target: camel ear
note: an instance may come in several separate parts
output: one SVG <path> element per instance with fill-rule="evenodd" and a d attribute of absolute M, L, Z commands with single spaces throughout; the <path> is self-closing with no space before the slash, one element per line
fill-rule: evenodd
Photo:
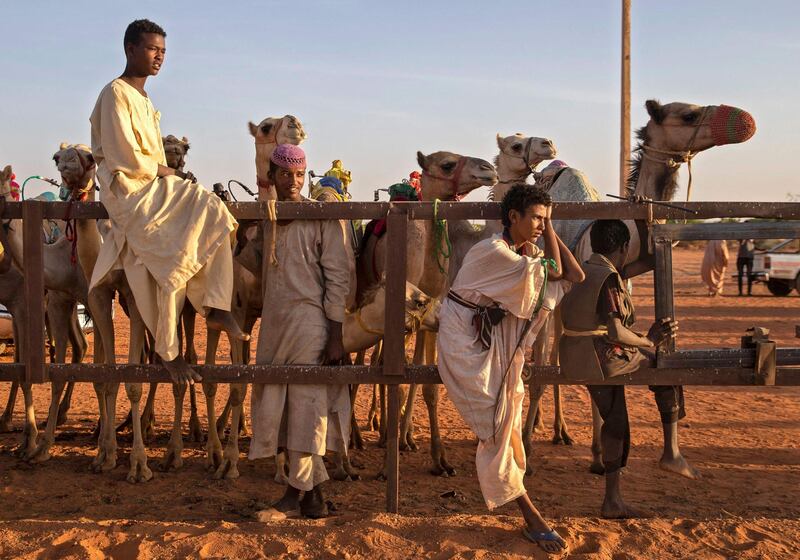
<path fill-rule="evenodd" d="M 53 156 L 53 159 L 56 165 L 58 165 L 60 157 L 60 155 L 59 155 L 61 151 L 60 149 L 58 153 L 57 151 Z"/>
<path fill-rule="evenodd" d="M 496 135 L 496 139 L 499 150 L 503 150 L 503 149 L 505 145 L 505 141 L 503 137 L 498 133 Z"/>
<path fill-rule="evenodd" d="M 660 124 L 664 120 L 663 106 L 656 100 L 652 99 L 646 101 L 645 105 L 648 113 L 651 118 L 656 124 Z"/>
<path fill-rule="evenodd" d="M 12 166 L 10 165 L 6 165 L 3 170 L 3 175 L 6 176 L 10 177 L 12 174 Z"/>
<path fill-rule="evenodd" d="M 426 157 L 421 151 L 417 151 L 417 159 L 418 163 L 423 170 L 427 170 L 427 164 Z"/>
<path fill-rule="evenodd" d="M 250 134 L 255 137 L 257 133 L 258 129 L 257 125 L 256 125 L 252 122 L 248 122 L 248 126 Z"/>

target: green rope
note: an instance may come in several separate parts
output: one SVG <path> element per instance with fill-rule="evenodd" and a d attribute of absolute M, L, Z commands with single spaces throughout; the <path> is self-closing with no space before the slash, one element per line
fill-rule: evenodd
<path fill-rule="evenodd" d="M 434 240 L 433 254 L 442 275 L 446 272 L 445 266 L 452 253 L 452 248 L 447 229 L 447 220 L 438 218 L 438 208 L 440 201 L 437 197 L 434 202 Z M 447 249 L 442 248 L 443 243 Z"/>
<path fill-rule="evenodd" d="M 541 308 L 543 304 L 544 295 L 547 287 L 548 279 L 548 268 L 552 268 L 554 271 L 558 271 L 558 268 L 554 259 L 542 258 L 540 261 L 543 266 L 544 270 L 544 279 L 538 296 L 538 300 L 534 310 L 533 315 L 534 316 L 538 313 Z"/>

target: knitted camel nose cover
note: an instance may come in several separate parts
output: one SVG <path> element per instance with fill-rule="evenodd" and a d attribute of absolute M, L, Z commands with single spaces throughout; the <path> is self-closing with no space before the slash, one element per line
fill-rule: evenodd
<path fill-rule="evenodd" d="M 754 118 L 747 112 L 741 109 L 725 105 L 720 105 L 710 123 L 711 132 L 716 145 L 720 145 L 744 142 L 752 137 L 756 131 L 756 126 Z"/>

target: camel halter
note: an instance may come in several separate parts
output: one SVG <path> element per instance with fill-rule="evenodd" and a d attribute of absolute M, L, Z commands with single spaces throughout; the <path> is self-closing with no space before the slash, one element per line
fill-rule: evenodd
<path fill-rule="evenodd" d="M 502 152 L 509 157 L 523 160 L 526 170 L 521 177 L 509 180 L 499 181 L 497 182 L 503 184 L 518 181 L 524 181 L 533 171 L 530 161 L 530 150 L 534 137 L 528 137 L 524 145 L 524 155 L 517 155 L 510 153 Z"/>
<path fill-rule="evenodd" d="M 454 199 L 458 199 L 458 182 L 462 171 L 467 159 L 465 156 L 460 156 L 453 173 L 452 178 L 448 177 L 440 176 L 435 175 L 423 169 L 422 176 L 444 181 L 451 183 L 452 188 L 452 195 Z"/>
<path fill-rule="evenodd" d="M 702 126 L 710 126 L 706 121 L 709 109 L 709 106 L 705 106 L 699 120 L 693 125 L 694 131 L 688 143 L 686 150 L 682 151 L 661 150 L 645 144 L 642 145 L 642 157 L 651 161 L 664 164 L 671 169 L 679 168 L 682 163 L 687 163 L 688 176 L 687 191 L 687 203 L 690 199 L 692 180 L 692 159 L 696 156 L 698 152 L 693 152 L 693 146 L 699 131 Z M 672 156 L 665 159 L 661 159 L 648 154 L 648 150 L 662 155 Z M 673 125 L 663 124 L 660 126 L 685 126 L 684 124 L 678 125 Z M 648 206 L 652 209 L 652 205 Z"/>
<path fill-rule="evenodd" d="M 433 308 L 434 299 L 430 299 L 421 312 L 406 310 L 405 315 L 411 319 L 411 327 L 406 326 L 406 335 L 420 330 L 426 318 Z M 385 334 L 384 329 L 377 329 L 369 327 L 364 320 L 361 314 L 362 308 L 359 308 L 353 313 L 360 328 L 365 332 L 370 334 L 382 336 Z"/>
<path fill-rule="evenodd" d="M 283 116 L 278 122 L 276 126 L 271 130 L 269 134 L 261 138 L 257 137 L 255 139 L 255 144 L 277 144 L 278 134 L 283 124 Z"/>

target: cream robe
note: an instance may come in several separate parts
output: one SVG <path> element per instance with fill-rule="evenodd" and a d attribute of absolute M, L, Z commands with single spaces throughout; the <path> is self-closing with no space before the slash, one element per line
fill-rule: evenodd
<path fill-rule="evenodd" d="M 725 274 L 729 260 L 729 254 L 726 242 L 723 240 L 708 240 L 701 267 L 701 276 L 708 288 L 711 295 L 722 294 Z"/>
<path fill-rule="evenodd" d="M 265 264 L 264 301 L 256 358 L 256 363 L 280 365 L 301 364 L 321 364 L 328 336 L 328 320 L 343 322 L 349 286 L 351 249 L 346 242 L 344 223 L 340 221 L 296 220 L 277 227 L 276 248 L 277 265 Z M 346 451 L 350 414 L 349 399 L 336 398 L 341 394 L 341 387 L 321 385 L 285 385 L 255 384 L 251 398 L 252 434 L 249 459 L 274 456 L 281 445 L 295 452 L 324 455 L 328 447 L 338 451 Z M 340 430 L 328 432 L 329 412 L 333 417 L 329 419 Z M 265 237 L 271 237 L 268 223 Z"/>
<path fill-rule="evenodd" d="M 484 498 L 490 510 L 526 494 L 523 481 L 525 470 L 525 456 L 522 438 L 522 410 L 525 391 L 522 381 L 525 343 L 517 346 L 527 319 L 533 314 L 544 279 L 541 250 L 528 244 L 528 256 L 517 255 L 498 234 L 475 245 L 467 254 L 451 289 L 467 301 L 483 306 L 496 302 L 509 313 L 492 331 L 492 346 L 486 351 L 477 336 L 476 327 L 471 323 L 475 312 L 448 299 L 444 300 L 439 314 L 438 349 L 438 368 L 449 397 L 479 440 L 476 458 L 477 473 Z M 532 339 L 563 293 L 558 282 L 550 282 L 543 307 L 534 320 L 528 342 Z"/>
<path fill-rule="evenodd" d="M 145 324 L 156 337 L 156 350 L 164 359 L 171 360 L 178 356 L 177 330 L 179 313 L 187 293 L 197 309 L 210 306 L 230 311 L 232 288 L 232 261 L 228 254 L 229 235 L 237 223 L 221 200 L 201 186 L 174 176 L 157 178 L 158 165 L 166 165 L 159 122 L 160 116 L 149 99 L 121 79 L 115 79 L 101 91 L 90 119 L 92 152 L 97 165 L 97 175 L 100 187 L 100 198 L 109 214 L 112 228 L 103 236 L 103 243 L 92 276 L 90 288 L 97 284 L 113 269 L 124 269 Z M 210 260 L 214 268 L 207 267 L 203 274 L 198 274 Z M 219 249 L 224 253 L 215 258 Z"/>

